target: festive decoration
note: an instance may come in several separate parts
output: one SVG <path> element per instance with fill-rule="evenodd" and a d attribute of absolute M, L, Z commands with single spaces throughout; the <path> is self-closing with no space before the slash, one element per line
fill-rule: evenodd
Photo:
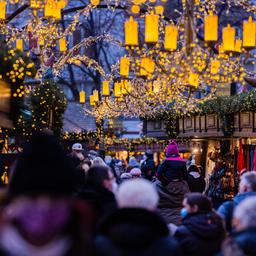
<path fill-rule="evenodd" d="M 135 22 L 132 16 L 131 16 L 128 21 L 125 22 L 125 45 L 130 46 L 137 46 L 138 44 L 138 23 L 136 20 Z"/>
<path fill-rule="evenodd" d="M 256 22 L 254 21 L 253 20 L 251 16 L 250 16 L 248 20 L 249 21 L 244 21 L 243 28 L 243 46 L 246 47 L 255 47 L 256 43 Z"/>
<path fill-rule="evenodd" d="M 85 104 L 86 100 L 86 94 L 84 90 L 81 90 L 79 93 L 79 101 L 81 104 Z"/>

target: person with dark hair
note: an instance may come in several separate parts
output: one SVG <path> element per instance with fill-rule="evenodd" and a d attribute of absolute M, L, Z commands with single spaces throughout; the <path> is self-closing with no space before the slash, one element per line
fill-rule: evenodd
<path fill-rule="evenodd" d="M 192 193 L 185 196 L 183 203 L 183 208 L 181 211 L 182 221 L 182 225 L 175 230 L 174 236 L 179 242 L 182 249 L 184 255 L 192 256 L 205 255 L 209 256 L 214 255 L 220 251 L 222 241 L 225 237 L 225 231 L 224 226 L 221 219 L 212 209 L 212 205 L 210 199 L 204 195 L 197 193 Z"/>
<path fill-rule="evenodd" d="M 10 255 L 14 256 L 27 255 L 32 255 L 53 256 L 60 255 L 64 256 L 79 255 L 91 255 L 92 251 L 92 236 L 93 214 L 89 205 L 81 201 L 75 200 L 71 198 L 73 190 L 73 170 L 68 158 L 54 136 L 45 133 L 41 133 L 33 136 L 22 152 L 19 156 L 11 176 L 8 190 L 8 194 L 11 199 L 0 213 L 0 248 L 4 251 L 3 255 Z"/>
<path fill-rule="evenodd" d="M 190 167 L 188 169 L 188 185 L 191 192 L 198 192 L 202 193 L 205 189 L 206 184 L 205 181 L 200 174 L 199 168 L 195 165 L 190 165 Z"/>
<path fill-rule="evenodd" d="M 146 151 L 144 157 L 144 161 L 142 162 L 141 167 L 142 177 L 146 179 L 151 181 L 155 175 L 156 168 L 155 165 L 153 157 L 153 151 L 149 149 L 149 150 Z"/>
<path fill-rule="evenodd" d="M 172 141 L 168 146 L 166 150 L 166 157 L 159 167 L 157 173 L 157 180 L 155 184 L 158 190 L 159 196 L 160 198 L 158 206 L 158 212 L 165 220 L 167 224 L 172 223 L 178 226 L 181 222 L 180 210 L 182 209 L 182 202 L 185 194 L 189 192 L 189 188 L 187 182 L 187 176 L 186 163 L 179 155 L 179 151 L 176 142 Z"/>
<path fill-rule="evenodd" d="M 86 185 L 77 193 L 77 197 L 82 199 L 91 204 L 94 208 L 96 215 L 96 219 L 99 220 L 104 216 L 110 213 L 115 210 L 117 206 L 114 194 L 116 190 L 117 186 L 115 178 L 110 168 L 106 166 L 102 166 L 92 166 L 89 170 L 87 174 L 87 178 Z"/>

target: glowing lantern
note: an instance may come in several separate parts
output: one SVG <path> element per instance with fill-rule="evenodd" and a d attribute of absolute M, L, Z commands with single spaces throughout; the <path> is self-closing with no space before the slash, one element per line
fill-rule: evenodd
<path fill-rule="evenodd" d="M 159 5 L 155 7 L 155 10 L 156 14 L 161 15 L 164 13 L 164 7 L 160 5 Z"/>
<path fill-rule="evenodd" d="M 82 105 L 83 104 L 86 102 L 86 94 L 84 90 L 81 90 L 79 93 L 79 101 Z"/>
<path fill-rule="evenodd" d="M 61 19 L 61 8 L 63 5 L 62 1 L 58 2 L 60 1 L 51 0 L 47 0 L 45 4 L 44 13 L 45 17 L 52 17 L 56 19 Z"/>
<path fill-rule="evenodd" d="M 138 44 L 138 22 L 134 20 L 132 16 L 125 22 L 124 28 L 125 30 L 125 45 L 130 46 L 137 46 Z"/>
<path fill-rule="evenodd" d="M 103 81 L 102 86 L 102 96 L 105 96 L 106 97 L 110 95 L 109 85 L 109 81 Z"/>
<path fill-rule="evenodd" d="M 158 81 L 154 81 L 153 84 L 153 91 L 154 93 L 158 93 L 160 91 L 161 87 L 161 82 L 157 80 Z"/>
<path fill-rule="evenodd" d="M 40 36 L 39 39 L 39 44 L 40 46 L 44 46 L 44 41 L 43 37 Z"/>
<path fill-rule="evenodd" d="M 100 2 L 100 0 L 90 0 L 90 3 L 94 6 L 98 6 Z"/>
<path fill-rule="evenodd" d="M 114 96 L 117 97 L 121 97 L 121 84 L 117 82 L 115 83 L 114 84 Z"/>
<path fill-rule="evenodd" d="M 193 86 L 197 88 L 199 85 L 199 74 L 195 73 L 191 71 L 189 75 L 189 79 L 188 81 L 189 85 Z"/>
<path fill-rule="evenodd" d="M 235 47 L 235 28 L 232 28 L 229 23 L 227 27 L 223 28 L 223 33 L 222 31 L 223 37 L 223 50 L 226 51 L 234 51 Z"/>
<path fill-rule="evenodd" d="M 143 76 L 147 76 L 153 73 L 154 72 L 155 64 L 153 60 L 149 58 L 145 57 L 143 58 L 142 58 L 141 62 L 140 71 L 140 75 Z"/>
<path fill-rule="evenodd" d="M 7 5 L 6 1 L 0 1 L 0 19 L 5 19 L 6 13 L 6 5 Z"/>
<path fill-rule="evenodd" d="M 213 12 L 211 11 L 208 16 L 205 17 L 204 24 L 204 37 L 205 41 L 217 41 L 218 39 L 218 16 L 213 14 Z"/>
<path fill-rule="evenodd" d="M 220 65 L 220 61 L 216 60 L 212 60 L 210 66 L 210 70 L 211 74 L 215 74 L 219 73 Z"/>
<path fill-rule="evenodd" d="M 23 40 L 21 39 L 17 39 L 16 42 L 16 48 L 21 51 L 23 51 Z"/>
<path fill-rule="evenodd" d="M 158 41 L 159 33 L 158 28 L 158 24 L 159 16 L 155 14 L 151 13 L 149 14 L 147 14 L 145 18 L 145 42 L 150 43 L 157 43 Z"/>
<path fill-rule="evenodd" d="M 254 21 L 253 20 L 251 16 L 250 16 L 248 20 L 249 21 L 244 21 L 243 26 L 243 46 L 246 47 L 255 47 L 256 43 L 256 22 Z"/>
<path fill-rule="evenodd" d="M 94 95 L 90 95 L 89 99 L 90 103 L 91 106 L 95 106 L 95 104 Z"/>
<path fill-rule="evenodd" d="M 236 40 L 235 41 L 235 46 L 234 50 L 235 52 L 239 52 L 239 54 L 242 50 L 242 40 L 238 39 Z"/>
<path fill-rule="evenodd" d="M 165 35 L 164 46 L 166 50 L 168 50 L 172 51 L 177 49 L 178 32 L 178 30 L 176 26 L 172 25 L 167 25 L 165 28 Z"/>
<path fill-rule="evenodd" d="M 65 38 L 60 38 L 59 41 L 59 48 L 60 52 L 65 52 L 67 49 L 67 44 Z"/>
<path fill-rule="evenodd" d="M 128 77 L 129 75 L 129 69 L 130 63 L 130 59 L 126 57 L 122 57 L 120 60 L 120 75 L 124 77 Z"/>
<path fill-rule="evenodd" d="M 138 5 L 133 5 L 131 8 L 132 13 L 137 14 L 140 12 L 140 6 Z"/>
<path fill-rule="evenodd" d="M 125 80 L 124 83 L 124 89 L 125 93 L 123 94 L 127 94 L 131 93 L 132 89 L 131 82 L 127 80 Z"/>
<path fill-rule="evenodd" d="M 93 90 L 94 101 L 97 102 L 99 101 L 99 91 L 95 89 L 96 90 Z"/>

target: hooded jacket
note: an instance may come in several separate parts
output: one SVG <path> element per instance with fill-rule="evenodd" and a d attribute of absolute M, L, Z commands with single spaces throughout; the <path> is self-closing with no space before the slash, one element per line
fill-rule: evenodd
<path fill-rule="evenodd" d="M 180 212 L 182 208 L 182 204 L 184 197 L 185 194 L 189 193 L 189 189 L 186 181 L 181 181 L 171 182 L 167 185 L 166 186 L 161 182 L 156 180 L 155 185 L 158 191 L 159 197 L 158 209 L 157 210 L 158 214 L 163 217 L 167 224 L 172 223 L 176 225 L 180 225 L 181 223 L 181 219 Z"/>
<path fill-rule="evenodd" d="M 247 198 L 252 196 L 256 196 L 256 192 L 247 192 L 243 193 L 240 193 L 235 196 L 233 200 L 234 201 L 228 201 L 224 203 L 218 208 L 218 212 L 223 218 L 225 222 L 227 231 L 231 232 L 232 228 L 232 222 L 233 214 L 235 207 L 237 207 L 239 203 L 240 203 Z"/>
<path fill-rule="evenodd" d="M 207 213 L 201 213 L 189 214 L 183 219 L 182 224 L 177 230 L 174 236 L 178 241 L 183 251 L 184 255 L 194 256 L 203 255 L 211 256 L 216 254 L 220 249 L 222 241 L 225 235 L 225 232 L 221 218 L 217 214 L 213 212 Z"/>
<path fill-rule="evenodd" d="M 177 256 L 181 255 L 179 247 L 174 238 L 168 237 L 169 233 L 168 227 L 158 215 L 152 212 L 143 209 L 131 208 L 122 208 L 124 209 L 119 209 L 102 222 L 99 229 L 99 235 L 96 240 L 97 255 L 103 256 L 106 255 L 122 256 L 126 255 L 155 256 L 153 255 L 169 256 L 173 255 Z"/>

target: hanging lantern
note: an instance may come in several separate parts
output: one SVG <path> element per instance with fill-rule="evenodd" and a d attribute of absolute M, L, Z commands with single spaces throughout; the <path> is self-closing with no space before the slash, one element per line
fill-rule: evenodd
<path fill-rule="evenodd" d="M 199 74 L 195 73 L 191 71 L 190 70 L 189 78 L 189 82 L 188 80 L 189 85 L 190 85 L 196 88 L 199 86 Z"/>
<path fill-rule="evenodd" d="M 67 44 L 65 38 L 60 38 L 59 41 L 59 48 L 60 52 L 64 52 L 67 51 Z"/>
<path fill-rule="evenodd" d="M 143 58 L 142 58 L 141 62 L 140 71 L 140 75 L 143 76 L 147 76 L 153 73 L 154 72 L 155 64 L 153 60 L 149 58 L 145 57 Z"/>
<path fill-rule="evenodd" d="M 125 32 L 125 45 L 128 46 L 137 46 L 138 44 L 138 22 L 134 20 L 132 16 L 130 16 L 129 20 L 126 21 L 124 26 Z"/>
<path fill-rule="evenodd" d="M 96 90 L 93 90 L 94 101 L 97 102 L 99 101 L 99 91 L 95 89 Z"/>
<path fill-rule="evenodd" d="M 234 51 L 240 53 L 241 53 L 242 49 L 242 40 L 238 39 L 236 39 L 235 42 L 235 46 Z"/>
<path fill-rule="evenodd" d="M 145 19 L 145 42 L 150 43 L 157 43 L 158 41 L 159 33 L 158 28 L 158 24 L 159 16 L 151 12 L 150 14 L 146 14 Z"/>
<path fill-rule="evenodd" d="M 120 75 L 124 77 L 128 77 L 129 75 L 130 59 L 126 57 L 122 57 L 120 60 Z"/>
<path fill-rule="evenodd" d="M 211 74 L 215 74 L 219 73 L 220 65 L 220 61 L 218 60 L 212 60 L 210 66 L 210 70 Z"/>
<path fill-rule="evenodd" d="M 121 84 L 119 82 L 115 82 L 114 85 L 114 96 L 117 97 L 121 97 Z"/>
<path fill-rule="evenodd" d="M 132 13 L 137 14 L 140 12 L 140 6 L 138 5 L 133 5 L 131 8 Z"/>
<path fill-rule="evenodd" d="M 23 40 L 21 39 L 17 39 L 16 42 L 16 48 L 21 51 L 23 51 Z"/>
<path fill-rule="evenodd" d="M 47 17 L 52 17 L 53 15 L 54 10 L 54 6 L 52 5 L 54 5 L 53 0 L 46 0 L 44 10 L 44 16 Z"/>
<path fill-rule="evenodd" d="M 61 8 L 63 5 L 64 4 L 60 1 L 51 0 L 47 0 L 45 4 L 44 12 L 44 16 L 47 17 L 51 17 L 57 19 L 61 19 Z"/>
<path fill-rule="evenodd" d="M 213 13 L 214 12 L 210 11 L 208 16 L 205 17 L 204 22 L 204 37 L 205 41 L 217 41 L 218 39 L 218 16 L 213 14 Z"/>
<path fill-rule="evenodd" d="M 102 96 L 106 97 L 109 96 L 110 96 L 109 83 L 109 81 L 103 81 L 102 86 Z"/>
<path fill-rule="evenodd" d="M 83 104 L 86 102 L 86 94 L 84 90 L 81 90 L 79 93 L 79 101 L 82 105 Z"/>
<path fill-rule="evenodd" d="M 153 82 L 153 91 L 154 93 L 158 93 L 160 91 L 161 87 L 161 82 L 158 80 L 157 80 Z"/>
<path fill-rule="evenodd" d="M 100 0 L 90 0 L 90 2 L 92 5 L 96 7 L 97 6 L 100 4 Z"/>
<path fill-rule="evenodd" d="M 39 39 L 39 44 L 40 46 L 44 46 L 44 40 L 42 36 L 40 36 Z"/>
<path fill-rule="evenodd" d="M 6 5 L 7 5 L 6 1 L 0 1 L 0 20 L 4 20 L 6 15 Z"/>
<path fill-rule="evenodd" d="M 178 28 L 176 26 L 172 25 L 167 25 L 165 28 L 165 34 L 164 47 L 167 51 L 168 50 L 172 51 L 177 49 L 178 32 Z"/>
<path fill-rule="evenodd" d="M 89 99 L 90 103 L 90 106 L 95 106 L 95 104 L 94 95 L 90 95 Z"/>
<path fill-rule="evenodd" d="M 124 82 L 124 86 L 125 94 L 127 94 L 131 93 L 132 89 L 132 86 L 130 81 L 126 80 Z"/>
<path fill-rule="evenodd" d="M 223 39 L 223 50 L 226 51 L 234 51 L 235 45 L 235 28 L 232 28 L 229 23 L 227 26 L 228 27 L 223 28 L 223 33 L 222 31 Z"/>
<path fill-rule="evenodd" d="M 244 21 L 243 26 L 243 46 L 246 47 L 255 47 L 256 43 L 256 23 L 250 15 L 248 21 Z"/>

